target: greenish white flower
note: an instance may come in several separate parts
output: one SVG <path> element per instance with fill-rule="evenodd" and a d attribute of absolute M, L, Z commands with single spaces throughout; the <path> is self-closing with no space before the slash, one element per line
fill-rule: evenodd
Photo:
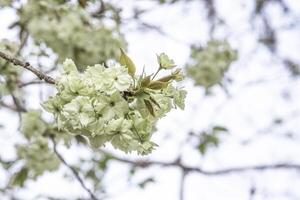
<path fill-rule="evenodd" d="M 66 59 L 63 64 L 62 67 L 62 73 L 68 74 L 71 73 L 78 73 L 78 71 L 74 62 L 72 62 L 74 61 L 70 59 Z"/>
<path fill-rule="evenodd" d="M 106 71 L 106 75 L 112 78 L 114 80 L 110 81 L 113 83 L 113 87 L 112 89 L 113 91 L 117 89 L 119 91 L 124 91 L 128 90 L 132 83 L 132 77 L 128 74 L 128 70 L 125 67 L 118 64 L 113 64 L 115 65 L 110 65 Z"/>
<path fill-rule="evenodd" d="M 36 43 L 44 43 L 54 51 L 58 56 L 60 62 L 70 57 L 77 65 L 78 69 L 83 70 L 86 66 L 105 62 L 110 59 L 117 59 L 119 55 L 119 47 L 126 48 L 126 43 L 123 34 L 121 34 L 117 25 L 109 27 L 100 22 L 101 23 L 88 23 L 95 20 L 95 19 L 90 16 L 90 13 L 80 6 L 72 3 L 65 3 L 65 1 L 32 0 L 28 0 L 21 8 L 19 12 L 18 12 L 21 24 L 26 24 L 28 31 Z"/>
<path fill-rule="evenodd" d="M 138 148 L 138 152 L 143 155 L 146 155 L 152 152 L 158 145 L 151 141 L 145 141 L 144 143 L 140 144 Z"/>
<path fill-rule="evenodd" d="M 157 56 L 157 60 L 161 68 L 166 69 L 170 69 L 175 67 L 176 66 L 173 60 L 168 57 L 165 53 L 162 53 Z"/>
<path fill-rule="evenodd" d="M 84 72 L 78 72 L 72 61 L 68 60 L 62 66 L 63 70 L 61 75 L 56 81 L 56 85 L 57 93 L 54 97 L 50 97 L 43 105 L 46 110 L 54 114 L 59 128 L 64 131 L 75 135 L 79 134 L 88 139 L 90 145 L 94 148 L 98 148 L 109 142 L 117 149 L 127 152 L 137 151 L 140 154 L 149 154 L 157 145 L 150 140 L 153 132 L 156 121 L 167 114 L 173 108 L 179 107 L 183 109 L 184 105 L 185 91 L 172 86 L 172 82 L 179 72 L 175 70 L 165 82 L 156 80 L 150 80 L 148 85 L 142 86 L 140 77 L 130 74 L 126 67 L 122 66 L 117 63 L 113 63 L 105 67 L 102 65 L 88 66 Z M 153 83 L 163 83 L 165 87 L 153 87 Z M 172 87 L 172 90 L 168 89 Z"/>
<path fill-rule="evenodd" d="M 17 151 L 18 157 L 25 160 L 25 164 L 30 171 L 32 178 L 35 178 L 41 175 L 46 171 L 53 171 L 57 170 L 60 164 L 60 162 L 56 155 L 52 152 L 48 146 L 48 142 L 46 138 L 38 137 L 33 141 L 26 145 L 18 145 L 17 147 Z"/>
<path fill-rule="evenodd" d="M 86 127 L 91 123 L 96 120 L 93 106 L 92 105 L 92 101 L 89 97 L 81 96 L 77 96 L 69 103 L 64 105 L 64 106 L 61 113 L 64 118 L 69 119 L 68 123 L 75 129 L 80 129 Z"/>
<path fill-rule="evenodd" d="M 27 139 L 31 139 L 37 137 L 39 137 L 43 135 L 47 129 L 47 125 L 41 118 L 41 113 L 38 111 L 33 110 L 22 114 L 22 118 L 21 131 L 25 136 Z"/>
<path fill-rule="evenodd" d="M 171 98 L 172 96 L 173 103 L 174 105 L 180 107 L 178 108 L 184 109 L 184 100 L 187 94 L 188 93 L 184 90 L 179 88 L 176 88 L 171 85 L 169 85 L 167 89 L 167 93 Z"/>
<path fill-rule="evenodd" d="M 210 40 L 204 48 L 196 49 L 198 48 L 192 48 L 191 57 L 191 62 L 187 66 L 187 74 L 195 81 L 195 85 L 200 85 L 206 87 L 204 88 L 209 88 L 221 82 L 223 77 L 225 73 L 229 68 L 232 62 L 237 59 L 237 52 L 231 48 L 228 42 L 224 41 L 214 40 Z"/>
<path fill-rule="evenodd" d="M 153 94 L 152 97 L 156 102 L 159 106 L 159 108 L 156 104 L 156 106 L 153 106 L 157 117 L 162 117 L 172 109 L 172 99 L 170 98 L 166 98 L 165 94 L 157 93 L 159 94 Z"/>

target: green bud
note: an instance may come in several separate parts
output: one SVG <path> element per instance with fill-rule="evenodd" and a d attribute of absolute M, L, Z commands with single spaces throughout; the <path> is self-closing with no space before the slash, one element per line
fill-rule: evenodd
<path fill-rule="evenodd" d="M 121 65 L 122 65 L 128 68 L 128 70 L 129 74 L 133 76 L 135 73 L 136 69 L 135 65 L 131 59 L 130 60 L 130 56 L 129 58 L 121 47 L 121 56 L 119 61 Z"/>

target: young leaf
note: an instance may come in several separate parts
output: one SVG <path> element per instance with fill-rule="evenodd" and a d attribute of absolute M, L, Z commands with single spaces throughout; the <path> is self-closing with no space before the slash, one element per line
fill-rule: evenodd
<path fill-rule="evenodd" d="M 172 75 L 167 75 L 169 76 L 165 76 L 157 80 L 158 81 L 164 82 L 168 82 L 174 78 L 174 76 Z"/>
<path fill-rule="evenodd" d="M 151 75 L 149 76 L 144 77 L 141 81 L 141 86 L 143 87 L 147 87 L 149 84 L 151 80 Z"/>
<path fill-rule="evenodd" d="M 155 81 L 151 81 L 149 85 L 148 86 L 149 89 L 158 90 L 162 89 L 167 87 L 168 83 L 168 82 Z"/>
<path fill-rule="evenodd" d="M 86 7 L 87 3 L 88 0 L 78 0 L 79 5 L 84 8 Z"/>
<path fill-rule="evenodd" d="M 153 107 L 150 101 L 146 99 L 144 99 L 144 102 L 149 112 L 152 116 L 155 116 Z"/>
<path fill-rule="evenodd" d="M 214 126 L 213 129 L 214 132 L 228 132 L 228 129 L 226 127 L 220 126 Z"/>
<path fill-rule="evenodd" d="M 143 189 L 150 183 L 154 183 L 155 181 L 153 177 L 149 177 L 151 178 L 148 178 L 139 183 L 138 186 Z"/>
<path fill-rule="evenodd" d="M 160 108 L 162 108 L 160 106 L 155 99 L 150 96 L 150 98 L 149 98 L 152 103 L 153 103 Z"/>
<path fill-rule="evenodd" d="M 133 76 L 135 73 L 136 69 L 135 65 L 132 60 L 128 57 L 122 48 L 121 49 L 121 56 L 119 61 L 121 65 L 122 65 L 128 68 L 128 70 L 129 74 Z"/>
<path fill-rule="evenodd" d="M 11 181 L 11 185 L 15 186 L 19 186 L 22 187 L 28 176 L 28 168 L 24 167 L 21 170 L 14 175 Z"/>

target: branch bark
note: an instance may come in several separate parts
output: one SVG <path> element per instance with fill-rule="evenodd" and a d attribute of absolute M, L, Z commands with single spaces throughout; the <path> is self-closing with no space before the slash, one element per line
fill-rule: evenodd
<path fill-rule="evenodd" d="M 145 168 L 154 165 L 156 165 L 164 167 L 178 167 L 182 170 L 187 173 L 194 172 L 204 175 L 211 176 L 222 175 L 226 175 L 238 173 L 244 173 L 252 171 L 257 171 L 278 170 L 296 170 L 300 172 L 300 164 L 281 163 L 271 164 L 259 165 L 240 167 L 234 167 L 215 170 L 206 170 L 200 167 L 192 167 L 184 165 L 180 160 L 177 160 L 173 162 L 152 161 L 142 160 L 131 160 L 118 157 L 110 153 L 101 150 L 101 152 L 106 154 L 108 155 L 114 160 L 125 163 L 131 164 L 138 167 Z"/>
<path fill-rule="evenodd" d="M 29 62 L 24 62 L 18 59 L 11 56 L 0 51 L 0 57 L 9 62 L 22 67 L 30 71 L 36 75 L 40 80 L 44 80 L 46 82 L 50 84 L 55 84 L 55 80 L 51 77 L 47 75 L 42 72 L 31 66 Z"/>
<path fill-rule="evenodd" d="M 51 138 L 53 145 L 54 152 L 60 160 L 73 174 L 82 187 L 89 195 L 92 200 L 98 200 L 98 199 L 92 191 L 87 187 L 77 171 L 76 170 L 75 168 L 68 164 L 59 152 L 58 152 L 56 143 L 54 139 L 54 138 L 51 137 Z"/>

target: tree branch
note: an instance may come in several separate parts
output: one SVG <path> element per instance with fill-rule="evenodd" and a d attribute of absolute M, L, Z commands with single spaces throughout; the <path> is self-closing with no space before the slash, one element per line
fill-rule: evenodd
<path fill-rule="evenodd" d="M 179 200 L 184 200 L 185 198 L 184 199 L 185 191 L 185 181 L 187 173 L 186 171 L 182 170 L 182 172 L 180 182 L 180 187 L 179 196 Z"/>
<path fill-rule="evenodd" d="M 11 105 L 7 104 L 4 102 L 0 100 L 0 109 L 2 107 L 8 109 L 12 111 L 17 112 L 17 108 Z"/>
<path fill-rule="evenodd" d="M 105 153 L 115 160 L 126 163 L 131 164 L 138 167 L 145 168 L 154 165 L 156 165 L 164 167 L 178 167 L 187 173 L 191 172 L 195 172 L 199 173 L 203 175 L 211 176 L 222 175 L 227 175 L 237 173 L 243 173 L 251 171 L 256 171 L 277 170 L 295 170 L 300 171 L 300 164 L 295 164 L 283 163 L 273 164 L 259 165 L 240 167 L 235 167 L 216 170 L 205 170 L 200 167 L 191 167 L 187 166 L 180 162 L 180 160 L 177 160 L 173 162 L 149 161 L 145 160 L 132 160 L 121 158 L 111 154 L 104 151 L 100 151 L 104 153 Z"/>
<path fill-rule="evenodd" d="M 4 59 L 9 62 L 22 67 L 30 71 L 36 75 L 40 80 L 44 80 L 46 82 L 50 84 L 55 84 L 55 80 L 51 77 L 38 70 L 30 65 L 30 63 L 26 62 L 24 62 L 18 59 L 4 53 L 0 51 L 0 57 Z"/>
<path fill-rule="evenodd" d="M 27 82 L 23 83 L 20 83 L 19 86 L 21 88 L 31 85 L 36 85 L 43 84 L 46 82 L 38 80 L 34 80 L 32 81 Z"/>
<path fill-rule="evenodd" d="M 240 167 L 236 167 L 218 170 L 212 171 L 206 171 L 199 168 L 186 168 L 190 171 L 193 171 L 201 173 L 205 175 L 213 175 L 211 176 L 218 175 L 225 175 L 235 173 L 240 173 L 252 171 L 257 171 L 276 170 L 280 170 L 278 169 L 285 170 L 296 170 L 300 171 L 300 165 L 298 164 L 280 163 L 278 164 L 272 164 L 260 165 L 252 166 Z"/>
<path fill-rule="evenodd" d="M 90 196 L 91 199 L 94 200 L 98 200 L 98 199 L 92 191 L 88 188 L 87 187 L 77 171 L 76 170 L 75 168 L 68 164 L 59 152 L 58 152 L 56 143 L 53 137 L 51 137 L 51 139 L 53 143 L 53 148 L 55 153 L 62 163 L 71 171 L 82 187 Z"/>

